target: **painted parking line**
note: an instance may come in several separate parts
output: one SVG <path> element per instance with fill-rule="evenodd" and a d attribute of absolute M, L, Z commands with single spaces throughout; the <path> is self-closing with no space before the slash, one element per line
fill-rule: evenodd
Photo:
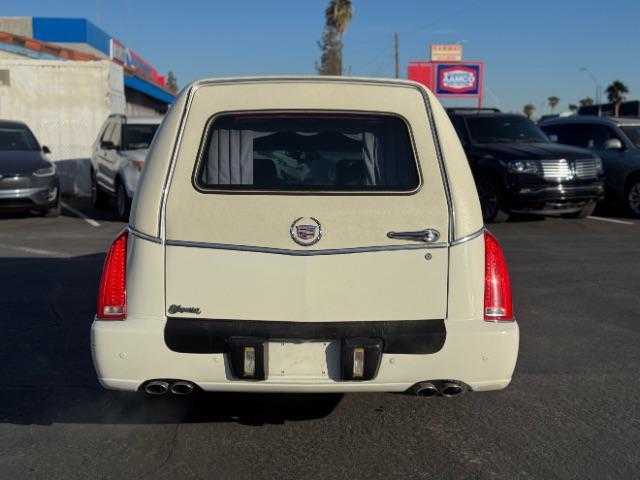
<path fill-rule="evenodd" d="M 63 202 L 61 202 L 62 207 L 68 210 L 72 213 L 78 217 L 82 219 L 90 225 L 94 227 L 100 227 L 100 223 L 89 217 L 83 213 L 76 209 Z"/>
<path fill-rule="evenodd" d="M 608 218 L 593 216 L 589 216 L 586 218 L 593 220 L 620 224 L 627 225 L 634 225 L 634 222 L 620 220 Z"/>
<path fill-rule="evenodd" d="M 50 257 L 63 258 L 68 258 L 71 256 L 65 253 L 54 251 L 14 245 L 0 243 L 0 248 L 12 250 L 33 255 L 37 255 Z"/>

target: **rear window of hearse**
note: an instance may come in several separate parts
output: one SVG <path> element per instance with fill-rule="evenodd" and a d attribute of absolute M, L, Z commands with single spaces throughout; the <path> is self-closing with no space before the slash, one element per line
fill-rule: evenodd
<path fill-rule="evenodd" d="M 282 191 L 414 191 L 419 185 L 419 177 L 410 135 L 406 123 L 399 118 L 390 115 L 311 113 L 272 113 L 268 114 L 229 114 L 215 117 L 208 126 L 195 173 L 195 185 L 202 190 Z"/>

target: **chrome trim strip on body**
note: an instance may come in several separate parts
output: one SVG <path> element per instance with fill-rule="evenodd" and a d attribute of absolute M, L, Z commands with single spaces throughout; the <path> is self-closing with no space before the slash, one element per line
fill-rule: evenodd
<path fill-rule="evenodd" d="M 195 248 L 204 248 L 222 250 L 241 251 L 261 253 L 279 254 L 295 256 L 306 256 L 329 255 L 363 253 L 389 251 L 440 249 L 459 245 L 479 237 L 484 233 L 485 227 L 471 234 L 453 242 L 443 242 L 435 243 L 392 245 L 361 247 L 315 250 L 299 250 L 243 245 L 173 240 L 166 240 L 166 246 L 175 246 Z"/>
<path fill-rule="evenodd" d="M 450 246 L 456 246 L 466 242 L 474 239 L 484 234 L 485 230 L 485 229 L 484 225 L 482 228 L 475 232 L 471 234 L 456 240 L 452 242 L 450 242 Z"/>
<path fill-rule="evenodd" d="M 137 230 L 129 225 L 127 228 L 130 233 L 139 238 L 145 240 L 158 244 L 162 244 L 161 238 L 150 235 L 144 233 Z"/>
<path fill-rule="evenodd" d="M 296 256 L 307 256 L 330 255 L 361 253 L 387 251 L 410 250 L 433 249 L 448 248 L 448 243 L 419 244 L 397 245 L 344 248 L 338 249 L 310 250 L 298 250 L 242 245 L 199 242 L 195 242 L 175 240 L 167 240 L 165 245 L 172 246 L 226 250 L 278 254 Z"/>
<path fill-rule="evenodd" d="M 449 236 L 448 241 L 451 242 L 455 240 L 455 210 L 449 183 L 449 179 L 440 142 L 437 126 L 432 111 L 431 103 L 427 93 L 425 92 L 421 92 L 423 97 L 431 130 L 433 140 L 440 169 L 447 203 L 449 210 Z"/>

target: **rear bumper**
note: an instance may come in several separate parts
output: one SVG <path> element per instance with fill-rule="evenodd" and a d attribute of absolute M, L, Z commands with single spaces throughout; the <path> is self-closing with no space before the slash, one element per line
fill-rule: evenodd
<path fill-rule="evenodd" d="M 601 201 L 604 197 L 604 185 L 602 181 L 584 185 L 520 185 L 515 187 L 512 193 L 511 206 L 511 211 L 524 211 L 532 213 L 549 214 L 558 214 L 579 212 L 586 204 Z"/>
<path fill-rule="evenodd" d="M 100 382 L 105 388 L 135 391 L 145 382 L 152 379 L 179 379 L 192 381 L 205 391 L 306 392 L 404 391 L 419 381 L 443 379 L 457 380 L 466 384 L 474 391 L 502 389 L 509 384 L 517 358 L 519 342 L 519 331 L 517 323 L 489 323 L 482 320 L 445 321 L 447 334 L 444 346 L 434 354 L 406 354 L 384 353 L 376 378 L 366 381 L 339 381 L 328 376 L 320 377 L 286 377 L 270 375 L 264 380 L 238 380 L 232 374 L 226 353 L 181 353 L 169 349 L 165 342 L 165 321 L 129 318 L 125 321 L 94 321 L 91 332 L 91 344 L 94 363 Z M 333 368 L 328 364 L 327 371 Z"/>

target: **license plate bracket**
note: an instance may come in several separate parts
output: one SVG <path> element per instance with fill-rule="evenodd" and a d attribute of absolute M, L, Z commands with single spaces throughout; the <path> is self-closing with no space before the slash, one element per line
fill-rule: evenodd
<path fill-rule="evenodd" d="M 268 372 L 268 378 L 313 379 L 327 379 L 339 377 L 340 359 L 340 341 L 307 341 L 281 340 L 279 341 L 271 341 L 267 344 Z"/>

